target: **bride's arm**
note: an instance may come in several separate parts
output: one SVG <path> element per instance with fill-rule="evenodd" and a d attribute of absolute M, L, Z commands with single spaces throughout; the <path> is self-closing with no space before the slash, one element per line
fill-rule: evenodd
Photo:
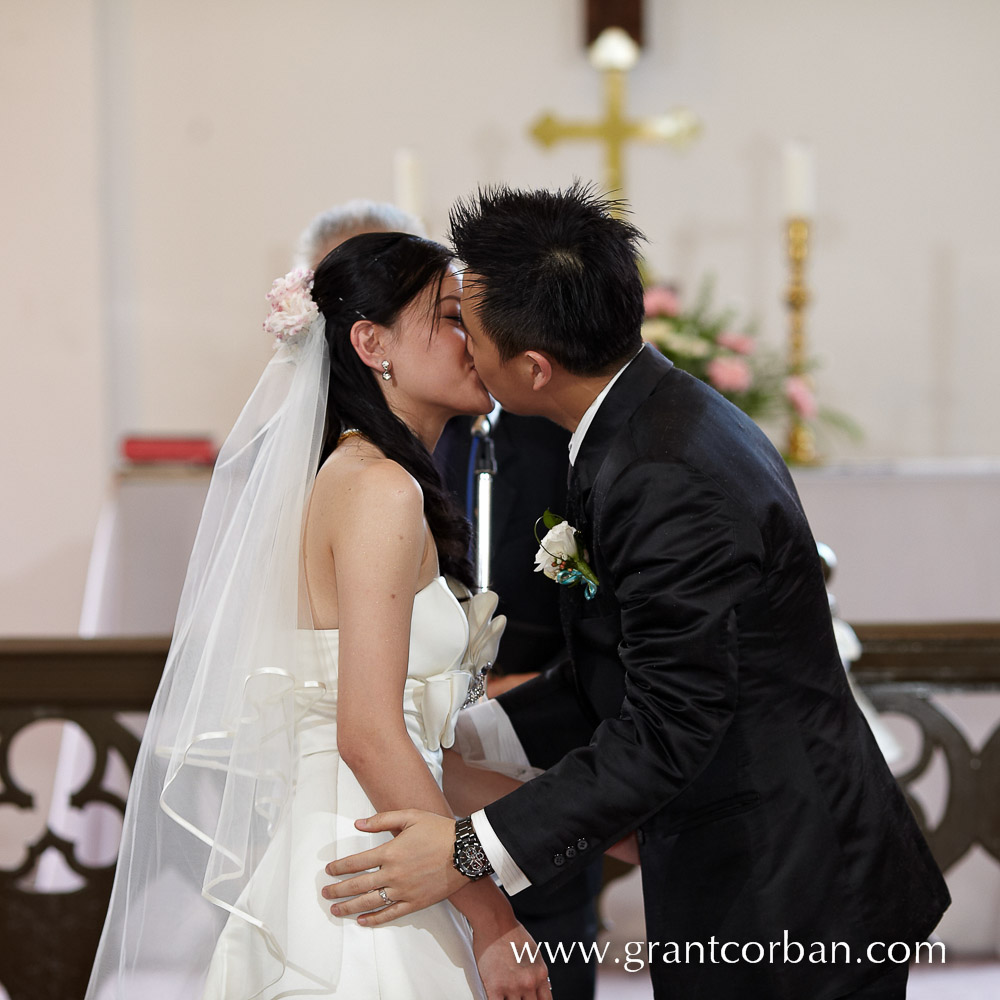
<path fill-rule="evenodd" d="M 414 480 L 397 464 L 382 460 L 371 463 L 351 479 L 351 488 L 336 500 L 337 516 L 331 530 L 339 609 L 338 749 L 378 811 L 415 807 L 452 817 L 451 808 L 407 732 L 403 712 L 404 687 L 408 666 L 413 597 L 418 587 L 426 537 L 420 489 Z"/>
<path fill-rule="evenodd" d="M 336 574 L 339 616 L 338 749 L 378 812 L 413 807 L 453 818 L 452 810 L 405 729 L 402 704 L 409 653 L 411 614 L 424 554 L 425 536 L 421 490 L 414 480 L 396 463 L 375 460 L 351 477 L 349 485 L 338 491 L 324 522 L 328 524 Z M 545 981 L 544 964 L 514 963 L 509 943 L 531 941 L 513 914 L 508 901 L 488 877 L 463 885 L 450 899 L 471 923 L 479 969 L 488 986 L 522 986 L 533 996 L 534 983 Z M 385 887 L 391 899 L 392 885 Z"/>
<path fill-rule="evenodd" d="M 331 541 L 337 585 L 339 620 L 338 749 L 377 809 L 406 807 L 422 801 L 421 808 L 444 813 L 445 799 L 407 733 L 402 708 L 408 660 L 413 597 L 417 589 L 425 542 L 421 493 L 415 481 L 397 464 L 375 459 L 353 475 L 331 514 Z"/>
<path fill-rule="evenodd" d="M 446 798 L 456 815 L 464 816 L 475 812 L 519 787 L 523 783 L 517 779 L 487 768 L 468 766 L 457 751 L 450 749 L 443 752 L 443 785 Z"/>

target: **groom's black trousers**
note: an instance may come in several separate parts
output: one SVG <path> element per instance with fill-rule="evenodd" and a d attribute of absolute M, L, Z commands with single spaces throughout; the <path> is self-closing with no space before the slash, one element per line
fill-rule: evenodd
<path fill-rule="evenodd" d="M 570 957 L 569 961 L 550 960 L 549 953 L 543 946 L 542 956 L 548 967 L 554 1000 L 590 1000 L 595 994 L 597 966 L 596 961 L 587 962 L 580 948 L 596 941 L 598 928 L 596 897 L 601 885 L 602 866 L 598 863 L 588 867 L 580 878 L 583 898 L 575 902 L 566 895 L 574 890 L 572 884 L 561 886 L 555 895 L 549 890 L 538 890 L 528 889 L 510 898 L 518 918 L 538 944 L 547 943 L 554 949 L 561 941 Z M 541 909 L 548 912 L 532 913 L 532 893 L 540 893 Z M 521 900 L 527 893 L 529 898 Z"/>
<path fill-rule="evenodd" d="M 841 996 L 836 1000 L 905 1000 L 909 968 L 906 964 L 895 966 L 883 976 L 859 990 Z"/>

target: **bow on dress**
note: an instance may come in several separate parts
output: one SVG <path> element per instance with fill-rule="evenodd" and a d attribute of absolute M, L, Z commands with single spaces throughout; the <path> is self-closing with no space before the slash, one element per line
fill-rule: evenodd
<path fill-rule="evenodd" d="M 495 660 L 507 619 L 502 615 L 494 617 L 498 601 L 497 595 L 489 590 L 472 596 L 461 603 L 468 617 L 469 639 L 461 665 L 423 679 L 419 705 L 426 746 L 432 751 L 453 746 L 455 737 L 455 723 L 459 710 L 480 700 L 485 692 L 484 677 Z"/>

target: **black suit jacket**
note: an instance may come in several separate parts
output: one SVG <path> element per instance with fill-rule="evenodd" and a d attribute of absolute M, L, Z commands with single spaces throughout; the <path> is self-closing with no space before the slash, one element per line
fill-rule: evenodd
<path fill-rule="evenodd" d="M 563 588 L 567 632 L 572 662 L 500 698 L 531 758 L 551 769 L 485 810 L 502 843 L 534 884 L 556 882 L 632 829 L 639 829 L 648 940 L 662 943 L 650 967 L 658 995 L 694 998 L 754 997 L 795 1000 L 833 998 L 887 971 L 867 961 L 865 950 L 872 941 L 917 943 L 932 930 L 949 901 L 944 882 L 851 694 L 838 656 L 816 546 L 785 464 L 755 424 L 722 397 L 647 347 L 623 373 L 596 414 L 574 468 L 568 519 L 581 531 L 601 587 L 591 602 L 580 588 Z M 827 962 L 782 962 L 785 937 L 806 947 L 825 945 Z M 708 960 L 712 939 L 717 943 L 749 944 L 749 961 Z M 667 942 L 680 943 L 680 962 L 660 960 Z M 850 947 L 849 960 L 829 961 L 836 941 Z M 757 942 L 768 957 L 755 963 Z"/>

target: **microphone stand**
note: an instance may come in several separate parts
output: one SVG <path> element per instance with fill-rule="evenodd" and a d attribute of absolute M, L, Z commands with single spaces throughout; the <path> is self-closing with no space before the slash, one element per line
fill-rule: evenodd
<path fill-rule="evenodd" d="M 476 589 L 478 593 L 488 590 L 491 584 L 492 511 L 493 483 L 497 470 L 494 442 L 491 435 L 492 427 L 489 416 L 479 416 L 472 425 L 473 447 L 475 451 L 475 460 L 473 476 L 475 502 L 474 507 L 474 565 Z"/>

